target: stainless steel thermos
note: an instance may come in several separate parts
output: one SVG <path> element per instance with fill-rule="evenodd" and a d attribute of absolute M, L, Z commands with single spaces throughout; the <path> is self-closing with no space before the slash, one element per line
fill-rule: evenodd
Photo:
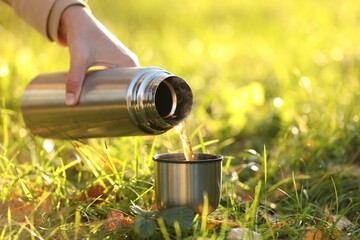
<path fill-rule="evenodd" d="M 31 81 L 24 91 L 22 99 L 22 113 L 26 126 L 33 134 L 48 138 L 75 139 L 81 138 L 149 135 L 162 134 L 185 119 L 191 111 L 193 98 L 191 88 L 185 80 L 162 69 L 153 67 L 138 68 L 119 68 L 91 71 L 87 73 L 78 104 L 74 106 L 66 106 L 65 101 L 65 72 L 42 74 Z"/>

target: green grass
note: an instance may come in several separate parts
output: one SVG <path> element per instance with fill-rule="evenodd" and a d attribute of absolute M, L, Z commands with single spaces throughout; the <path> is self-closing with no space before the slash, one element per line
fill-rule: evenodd
<path fill-rule="evenodd" d="M 22 92 L 28 82 L 40 72 L 67 71 L 69 59 L 67 50 L 49 43 L 16 17 L 9 8 L 0 3 L 0 239 L 130 239 L 139 237 L 139 229 L 153 232 L 152 237 L 175 238 L 196 237 L 214 239 L 225 239 L 233 224 L 250 229 L 262 235 L 264 239 L 305 239 L 317 230 L 324 239 L 360 239 L 360 93 L 360 6 L 356 0 L 334 1 L 281 1 L 277 0 L 253 2 L 241 1 L 174 1 L 146 0 L 122 2 L 91 0 L 90 4 L 94 14 L 130 48 L 137 53 L 143 66 L 159 66 L 188 80 L 194 92 L 194 108 L 187 121 L 195 151 L 224 154 L 223 189 L 220 207 L 208 217 L 227 219 L 230 225 L 218 224 L 214 227 L 200 225 L 208 219 L 197 216 L 185 235 L 180 226 L 158 213 L 133 211 L 130 207 L 136 205 L 147 210 L 152 209 L 154 201 L 152 156 L 157 153 L 181 151 L 180 139 L 173 130 L 156 137 L 132 137 L 78 141 L 52 141 L 33 136 L 25 129 L 20 110 L 20 100 Z M 109 228 L 109 215 L 113 209 L 136 217 L 136 224 L 114 230 Z M 103 195 L 91 193 L 91 189 Z"/>

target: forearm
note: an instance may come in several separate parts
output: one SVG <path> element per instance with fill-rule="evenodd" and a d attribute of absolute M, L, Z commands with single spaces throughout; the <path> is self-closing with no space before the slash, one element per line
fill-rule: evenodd
<path fill-rule="evenodd" d="M 75 5 L 80 5 L 86 7 L 86 3 L 82 0 L 1 0 L 12 6 L 17 15 L 18 15 L 45 37 L 51 41 L 60 42 L 58 32 L 59 34 L 59 27 L 61 16 L 65 9 L 70 6 Z"/>

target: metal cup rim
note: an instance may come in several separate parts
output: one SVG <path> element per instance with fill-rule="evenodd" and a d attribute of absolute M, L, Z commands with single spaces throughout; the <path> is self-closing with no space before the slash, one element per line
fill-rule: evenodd
<path fill-rule="evenodd" d="M 167 163 L 188 164 L 195 164 L 213 162 L 222 161 L 224 157 L 223 156 L 219 154 L 201 153 L 194 153 L 194 155 L 195 159 L 190 161 L 186 161 L 184 153 L 160 153 L 162 154 L 157 154 L 153 156 L 153 160 L 157 162 Z"/>

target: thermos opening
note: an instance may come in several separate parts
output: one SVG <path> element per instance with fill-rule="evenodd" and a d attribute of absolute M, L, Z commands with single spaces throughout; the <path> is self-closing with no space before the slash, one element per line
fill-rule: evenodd
<path fill-rule="evenodd" d="M 156 91 L 155 96 L 155 104 L 157 111 L 161 117 L 165 119 L 166 118 L 172 117 L 175 112 L 177 104 L 177 98 L 176 93 L 174 89 L 168 81 L 164 80 L 159 85 Z"/>
<path fill-rule="evenodd" d="M 189 114 L 191 110 L 192 106 L 193 98 L 192 93 L 190 87 L 184 80 L 180 78 L 175 76 L 171 76 L 163 80 L 158 86 L 155 93 L 155 103 L 156 109 L 160 117 L 164 119 L 167 122 L 173 125 L 178 123 L 184 120 Z"/>

